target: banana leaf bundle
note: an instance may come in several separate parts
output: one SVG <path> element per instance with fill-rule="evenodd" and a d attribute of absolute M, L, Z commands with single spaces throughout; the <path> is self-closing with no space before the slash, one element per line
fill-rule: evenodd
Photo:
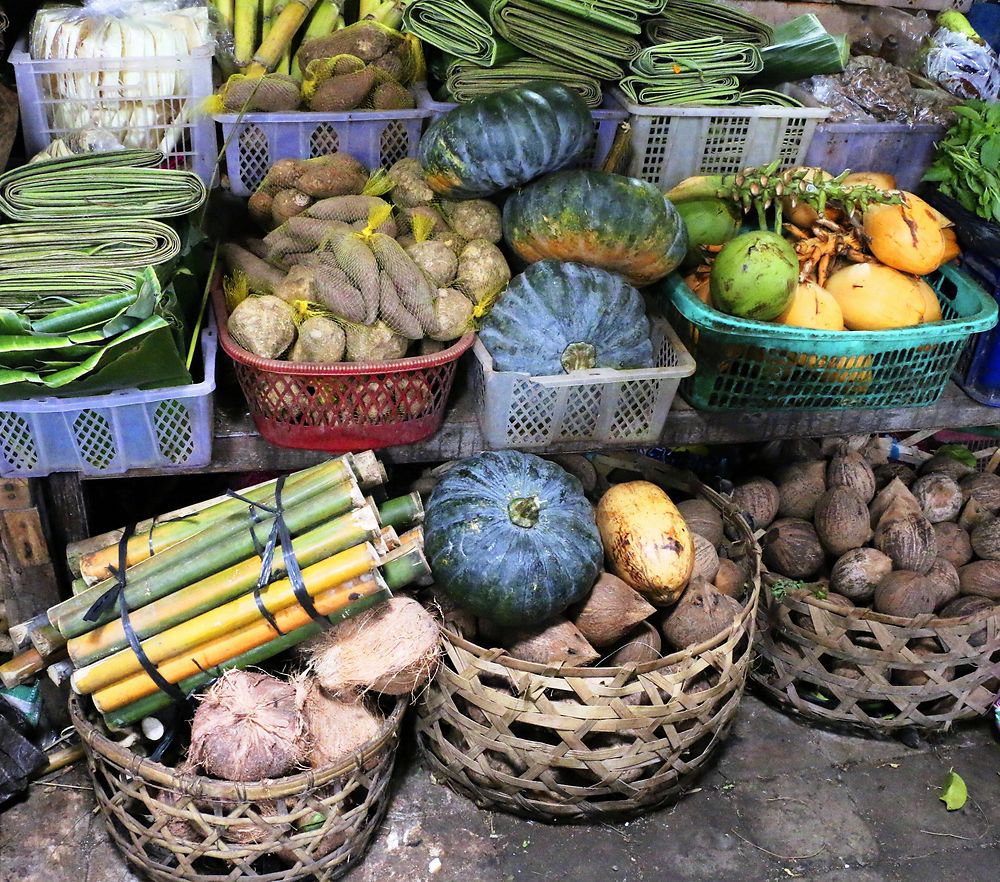
<path fill-rule="evenodd" d="M 595 78 L 561 68 L 544 61 L 525 56 L 493 68 L 483 68 L 467 62 L 449 64 L 445 90 L 447 97 L 460 103 L 466 103 L 482 96 L 494 93 L 498 90 L 540 81 L 559 82 L 578 92 L 589 107 L 599 107 L 603 98 L 600 82 Z"/>
<path fill-rule="evenodd" d="M 741 91 L 738 106 L 776 106 L 794 108 L 804 106 L 796 98 L 778 91 L 767 89 L 755 88 Z"/>
<path fill-rule="evenodd" d="M 481 67 L 489 68 L 506 63 L 521 55 L 521 51 L 498 36 L 492 24 L 472 6 L 462 0 L 412 0 L 404 9 L 403 26 L 404 30 L 414 34 L 424 42 L 439 49 L 448 55 L 471 62 Z"/>
<path fill-rule="evenodd" d="M 38 318 L 48 314 L 52 309 L 71 301 L 77 302 L 129 291 L 135 286 L 135 272 L 126 270 L 114 270 L 94 269 L 84 271 L 41 269 L 32 267 L 26 269 L 0 270 L 0 310 L 5 309 L 17 311 L 26 318 Z"/>
<path fill-rule="evenodd" d="M 761 47 L 769 45 L 773 40 L 774 29 L 765 22 L 737 8 L 710 0 L 670 0 L 658 16 L 645 23 L 645 34 L 649 42 L 654 44 L 717 36 L 728 42 L 739 42 Z"/>
<path fill-rule="evenodd" d="M 740 80 L 735 76 L 722 76 L 706 79 L 697 74 L 676 74 L 669 79 L 657 77 L 630 76 L 623 79 L 620 84 L 622 91 L 635 103 L 653 106 L 689 105 L 704 106 L 724 106 L 738 103 L 740 92 Z"/>
<path fill-rule="evenodd" d="M 849 56 L 849 46 L 846 34 L 830 35 L 815 14 L 799 15 L 775 27 L 773 43 L 762 50 L 763 69 L 755 81 L 764 84 L 799 80 L 816 75 L 843 72 Z"/>

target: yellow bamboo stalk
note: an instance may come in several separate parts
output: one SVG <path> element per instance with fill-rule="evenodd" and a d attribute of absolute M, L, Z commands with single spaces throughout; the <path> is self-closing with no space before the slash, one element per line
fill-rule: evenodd
<path fill-rule="evenodd" d="M 168 682 L 176 683 L 221 664 L 270 641 L 276 637 L 274 630 L 265 620 L 262 620 L 158 665 L 159 672 Z M 143 672 L 122 680 L 92 695 L 95 706 L 101 713 L 108 713 L 157 692 L 158 686 Z M 369 595 L 384 590 L 384 581 L 379 577 L 373 577 L 370 581 L 335 587 L 317 595 L 314 599 L 315 608 L 321 615 L 328 616 Z M 301 605 L 295 604 L 277 612 L 274 617 L 282 631 L 287 633 L 310 623 L 312 618 Z"/>
<path fill-rule="evenodd" d="M 251 77 L 262 76 L 266 73 L 274 70 L 297 32 L 318 0 L 288 0 L 287 4 L 274 22 L 270 32 L 263 41 L 253 57 L 253 63 L 247 67 L 246 74 Z"/>
<path fill-rule="evenodd" d="M 153 665 L 167 660 L 262 619 L 255 597 L 249 593 L 143 641 L 141 647 Z M 302 571 L 306 592 L 313 596 L 329 588 L 332 578 L 337 585 L 370 572 L 375 568 L 378 558 L 371 545 L 366 543 L 339 553 Z M 142 671 L 142 665 L 134 652 L 128 648 L 80 669 L 72 675 L 71 686 L 78 694 L 89 694 Z M 297 602 L 290 580 L 284 579 L 266 586 L 260 593 L 260 599 L 266 609 L 273 614 Z"/>

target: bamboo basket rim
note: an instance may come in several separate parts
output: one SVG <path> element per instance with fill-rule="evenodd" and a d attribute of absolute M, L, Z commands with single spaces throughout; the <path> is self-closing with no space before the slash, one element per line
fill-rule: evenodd
<path fill-rule="evenodd" d="M 69 706 L 71 721 L 87 747 L 128 772 L 167 790 L 200 798 L 254 802 L 288 796 L 305 789 L 314 789 L 353 772 L 360 764 L 364 765 L 382 751 L 397 731 L 410 702 L 408 696 L 396 696 L 392 712 L 386 717 L 379 733 L 342 763 L 259 782 L 229 782 L 197 774 L 181 772 L 145 757 L 141 757 L 104 735 L 95 723 L 88 719 L 80 696 L 74 693 L 70 695 Z"/>

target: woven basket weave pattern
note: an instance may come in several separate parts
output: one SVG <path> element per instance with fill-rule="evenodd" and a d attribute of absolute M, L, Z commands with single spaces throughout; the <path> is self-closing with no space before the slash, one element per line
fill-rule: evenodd
<path fill-rule="evenodd" d="M 944 731 L 957 721 L 975 718 L 988 710 L 1000 686 L 1000 612 L 993 611 L 955 619 L 938 619 L 929 614 L 912 620 L 883 615 L 866 609 L 845 610 L 815 597 L 785 597 L 779 602 L 765 589 L 766 603 L 761 605 L 756 646 L 757 659 L 751 676 L 755 683 L 786 710 L 816 721 L 879 733 L 910 727 Z M 923 685 L 899 685 L 900 671 L 917 671 L 927 679 Z M 918 656 L 913 649 L 936 646 L 938 651 Z"/>
<path fill-rule="evenodd" d="M 78 698 L 71 699 L 71 715 L 83 741 L 97 802 L 110 834 L 130 864 L 158 882 L 233 882 L 251 878 L 257 882 L 291 882 L 306 879 L 328 882 L 341 876 L 361 857 L 388 808 L 389 786 L 406 701 L 398 702 L 379 735 L 346 764 L 253 784 L 232 783 L 185 773 L 142 758 L 109 739 L 85 714 Z"/>

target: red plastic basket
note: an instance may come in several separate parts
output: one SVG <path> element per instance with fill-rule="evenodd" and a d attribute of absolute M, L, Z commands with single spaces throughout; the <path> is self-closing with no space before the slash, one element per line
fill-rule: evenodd
<path fill-rule="evenodd" d="M 256 357 L 241 347 L 227 331 L 227 312 L 221 287 L 212 292 L 221 348 L 234 362 L 237 377 L 257 428 L 265 440 L 279 446 L 341 453 L 414 443 L 432 435 L 440 428 L 460 357 L 474 344 L 475 333 L 469 332 L 451 346 L 436 355 L 373 363 L 299 364 Z"/>

